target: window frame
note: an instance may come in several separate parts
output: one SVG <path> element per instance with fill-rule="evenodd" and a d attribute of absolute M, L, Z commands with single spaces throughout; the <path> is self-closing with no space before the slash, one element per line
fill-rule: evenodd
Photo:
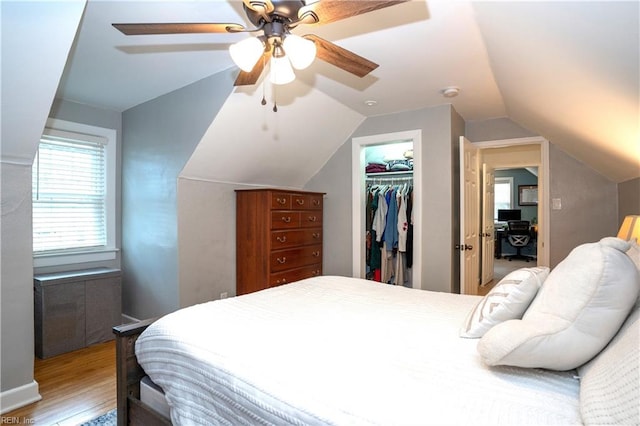
<path fill-rule="evenodd" d="M 34 267 L 43 267 L 115 260 L 118 249 L 116 245 L 116 154 L 117 134 L 115 129 L 106 128 L 57 119 L 49 118 L 42 135 L 61 133 L 69 133 L 81 141 L 85 134 L 88 140 L 99 138 L 105 140 L 106 198 L 105 196 L 106 234 L 107 240 L 105 246 L 90 248 L 82 248 L 62 250 L 54 252 L 33 252 Z"/>

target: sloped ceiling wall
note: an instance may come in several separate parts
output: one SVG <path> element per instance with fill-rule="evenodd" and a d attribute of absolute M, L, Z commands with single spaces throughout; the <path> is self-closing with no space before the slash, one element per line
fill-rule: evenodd
<path fill-rule="evenodd" d="M 3 161 L 32 165 L 36 148 L 49 113 L 85 4 L 85 0 L 72 0 L 65 2 L 37 2 L 5 1 L 0 2 L 2 22 L 1 26 L 2 78 L 2 123 L 1 130 L 2 144 L 1 155 Z"/>
<path fill-rule="evenodd" d="M 494 74 L 505 103 L 508 116 L 520 125 L 545 137 L 571 155 L 612 180 L 620 182 L 640 176 L 640 107 L 638 101 L 640 90 L 640 10 L 638 1 L 628 2 L 532 2 L 474 2 L 473 6 L 483 35 Z"/>
<path fill-rule="evenodd" d="M 217 182 L 300 188 L 317 172 L 365 118 L 361 115 L 321 92 L 298 81 L 289 85 L 278 87 L 276 94 L 272 93 L 270 85 L 266 94 L 267 104 L 262 107 L 263 85 L 259 84 L 250 89 L 238 88 L 227 100 L 198 145 L 182 172 L 181 176 Z M 274 95 L 278 105 L 277 113 L 273 111 Z"/>

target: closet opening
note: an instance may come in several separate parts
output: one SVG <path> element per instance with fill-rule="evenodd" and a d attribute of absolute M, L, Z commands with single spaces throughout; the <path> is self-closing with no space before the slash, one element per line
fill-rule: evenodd
<path fill-rule="evenodd" d="M 353 159 L 353 276 L 385 283 L 415 288 L 420 288 L 421 268 L 420 256 L 422 243 L 421 232 L 421 206 L 420 187 L 421 130 L 410 131 L 356 138 L 352 139 Z"/>

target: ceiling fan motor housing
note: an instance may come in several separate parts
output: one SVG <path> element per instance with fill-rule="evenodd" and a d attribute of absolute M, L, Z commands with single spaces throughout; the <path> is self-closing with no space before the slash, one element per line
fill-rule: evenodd
<path fill-rule="evenodd" d="M 271 0 L 274 10 L 268 15 L 273 18 L 278 16 L 283 23 L 297 21 L 299 9 L 306 5 L 304 0 Z M 253 10 L 244 5 L 245 11 L 249 20 L 257 27 L 261 26 L 264 20 L 262 14 L 255 10 Z"/>

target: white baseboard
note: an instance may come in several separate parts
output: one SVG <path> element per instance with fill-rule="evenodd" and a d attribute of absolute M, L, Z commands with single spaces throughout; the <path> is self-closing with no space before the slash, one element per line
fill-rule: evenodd
<path fill-rule="evenodd" d="M 35 380 L 30 383 L 14 388 L 10 389 L 6 391 L 0 392 L 0 414 L 4 414 L 8 412 L 40 400 L 42 398 L 39 392 L 39 388 L 38 384 Z"/>

